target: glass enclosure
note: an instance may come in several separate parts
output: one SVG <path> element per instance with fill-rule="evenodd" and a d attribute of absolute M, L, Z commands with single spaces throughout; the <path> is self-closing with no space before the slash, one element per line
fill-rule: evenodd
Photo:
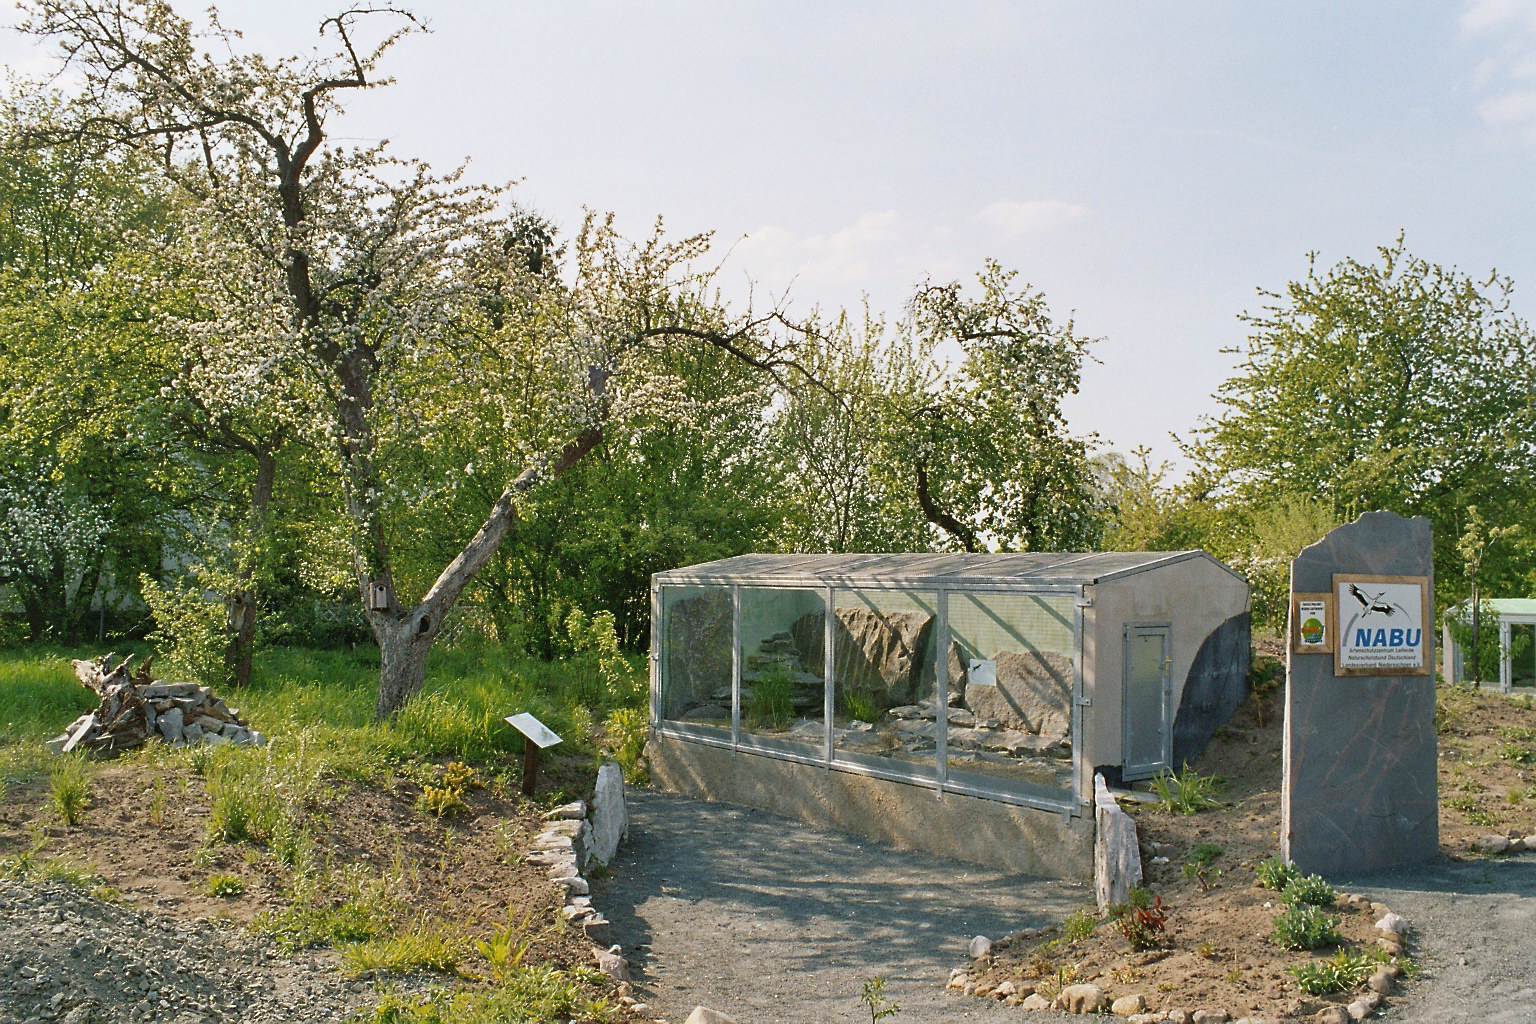
<path fill-rule="evenodd" d="M 659 728 L 700 741 L 1016 802 L 1075 807 L 1073 694 L 1078 691 L 1076 591 L 1040 592 L 840 586 L 721 585 L 662 584 L 658 588 L 658 671 L 656 718 Z"/>

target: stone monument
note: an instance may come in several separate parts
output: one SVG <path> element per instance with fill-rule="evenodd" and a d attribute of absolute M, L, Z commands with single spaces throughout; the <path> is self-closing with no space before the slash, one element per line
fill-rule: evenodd
<path fill-rule="evenodd" d="M 1281 852 L 1302 871 L 1333 875 L 1369 872 L 1431 859 L 1439 854 L 1431 526 L 1423 517 L 1407 519 L 1390 512 L 1370 512 L 1302 551 L 1292 563 L 1282 795 Z"/>

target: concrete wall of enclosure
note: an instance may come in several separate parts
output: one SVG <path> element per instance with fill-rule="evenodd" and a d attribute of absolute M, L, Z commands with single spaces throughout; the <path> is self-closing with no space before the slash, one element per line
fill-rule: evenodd
<path fill-rule="evenodd" d="M 652 768 L 660 784 L 689 794 L 751 805 L 969 860 L 1046 874 L 1082 877 L 1091 870 L 1093 771 L 1124 780 L 1152 776 L 1196 754 L 1243 699 L 1249 652 L 1248 587 L 1243 579 L 1202 552 L 963 555 L 748 555 L 661 573 L 652 578 Z"/>
<path fill-rule="evenodd" d="M 1481 680 L 1485 685 L 1496 683 L 1501 691 L 1532 693 L 1536 683 L 1536 598 L 1507 598 L 1482 601 L 1482 616 L 1491 616 L 1498 625 L 1499 675 L 1497 680 Z M 1471 623 L 1471 607 L 1466 601 L 1447 611 L 1443 628 L 1442 675 L 1454 683 L 1468 682 L 1470 651 L 1454 641 L 1449 621 L 1453 616 Z M 1485 630 L 1490 623 L 1484 617 L 1480 624 Z"/>

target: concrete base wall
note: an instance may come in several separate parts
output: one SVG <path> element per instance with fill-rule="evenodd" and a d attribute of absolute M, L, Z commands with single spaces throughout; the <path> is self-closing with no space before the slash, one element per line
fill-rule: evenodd
<path fill-rule="evenodd" d="M 931 789 L 660 736 L 652 734 L 647 751 L 653 781 L 658 787 L 690 797 L 743 805 L 802 820 L 808 824 L 871 837 L 904 848 L 923 850 L 959 860 L 1038 876 L 1085 880 L 1093 879 L 1094 822 L 1091 815 L 1073 816 L 952 793 L 938 795 Z"/>

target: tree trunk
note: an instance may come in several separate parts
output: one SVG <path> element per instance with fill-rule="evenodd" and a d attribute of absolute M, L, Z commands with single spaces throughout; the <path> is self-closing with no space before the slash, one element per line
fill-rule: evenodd
<path fill-rule="evenodd" d="M 437 624 L 429 621 L 418 611 L 405 615 L 389 612 L 369 612 L 369 619 L 374 629 L 381 653 L 381 672 L 376 705 L 376 717 L 382 719 L 392 716 L 422 689 L 428 656 L 437 632 Z"/>
<path fill-rule="evenodd" d="M 267 517 L 275 486 L 276 460 L 275 445 L 252 451 L 258 466 L 251 494 L 251 509 L 246 548 L 239 571 L 238 588 L 230 597 L 231 621 L 228 625 L 229 637 L 224 659 L 226 681 L 237 687 L 246 687 L 251 679 L 259 599 L 255 583 L 267 524 Z"/>

